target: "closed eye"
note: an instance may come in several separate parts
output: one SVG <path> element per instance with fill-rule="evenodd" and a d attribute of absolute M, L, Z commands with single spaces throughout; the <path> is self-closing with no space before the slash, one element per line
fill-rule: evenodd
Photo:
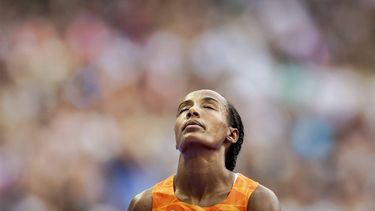
<path fill-rule="evenodd" d="M 210 110 L 215 110 L 213 107 L 209 106 L 203 106 L 203 108 L 212 109 Z"/>
<path fill-rule="evenodd" d="M 188 110 L 188 108 L 183 108 L 185 109 L 181 109 L 178 114 L 180 114 Z"/>

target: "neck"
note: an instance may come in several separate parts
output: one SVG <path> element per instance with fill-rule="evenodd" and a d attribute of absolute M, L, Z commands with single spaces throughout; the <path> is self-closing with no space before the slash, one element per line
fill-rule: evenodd
<path fill-rule="evenodd" d="M 181 153 L 179 161 L 177 173 L 174 181 L 175 189 L 175 193 L 178 198 L 183 201 L 194 204 L 203 204 L 208 199 L 217 197 L 219 201 L 226 198 L 233 185 L 234 179 L 234 173 L 225 168 L 225 149 L 223 148 L 219 150 L 205 149 L 200 148 L 198 149 L 193 149 L 183 153 Z"/>

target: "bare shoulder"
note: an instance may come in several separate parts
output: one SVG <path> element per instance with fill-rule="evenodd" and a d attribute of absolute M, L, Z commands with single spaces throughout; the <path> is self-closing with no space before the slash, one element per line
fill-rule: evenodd
<path fill-rule="evenodd" d="M 152 189 L 150 188 L 135 196 L 132 200 L 128 208 L 128 211 L 143 211 L 152 210 Z"/>
<path fill-rule="evenodd" d="M 260 184 L 252 194 L 248 202 L 248 211 L 280 211 L 281 209 L 279 201 L 277 197 L 274 193 L 274 192 L 267 188 L 261 185 Z"/>

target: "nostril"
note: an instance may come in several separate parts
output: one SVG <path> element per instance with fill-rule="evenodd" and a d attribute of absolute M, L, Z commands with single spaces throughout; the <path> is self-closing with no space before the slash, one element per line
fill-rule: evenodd
<path fill-rule="evenodd" d="M 199 113 L 193 108 L 190 108 L 186 114 L 187 117 L 190 118 L 193 116 L 199 117 Z"/>

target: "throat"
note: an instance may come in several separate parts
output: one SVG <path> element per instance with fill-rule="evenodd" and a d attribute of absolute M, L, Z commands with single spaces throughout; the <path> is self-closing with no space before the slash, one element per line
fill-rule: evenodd
<path fill-rule="evenodd" d="M 185 184 L 190 184 L 185 186 L 179 182 L 175 176 L 174 183 L 174 189 L 176 198 L 184 203 L 196 205 L 203 207 L 208 207 L 213 206 L 220 203 L 224 201 L 228 198 L 235 183 L 236 178 L 236 174 L 231 175 L 231 181 L 227 182 L 224 181 L 220 182 L 214 182 L 206 181 L 207 183 L 203 183 L 204 180 L 192 180 Z"/>
<path fill-rule="evenodd" d="M 235 182 L 236 174 L 224 168 L 218 168 L 214 165 L 206 165 L 205 168 L 196 166 L 185 166 L 186 168 L 180 168 L 185 165 L 180 164 L 176 175 L 173 182 L 175 195 L 180 201 L 190 204 L 198 205 L 204 207 L 212 206 L 221 202 L 225 200 L 229 195 Z"/>

